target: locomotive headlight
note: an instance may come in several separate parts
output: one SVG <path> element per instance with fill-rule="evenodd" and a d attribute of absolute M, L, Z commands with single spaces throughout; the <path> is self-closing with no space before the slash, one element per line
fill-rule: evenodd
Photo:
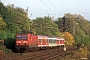
<path fill-rule="evenodd" d="M 17 43 L 17 45 L 20 45 L 20 43 Z"/>
<path fill-rule="evenodd" d="M 27 45 L 25 42 L 24 45 Z"/>

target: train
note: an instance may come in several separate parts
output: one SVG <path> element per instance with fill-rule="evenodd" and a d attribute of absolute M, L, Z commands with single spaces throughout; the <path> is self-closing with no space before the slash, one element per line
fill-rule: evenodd
<path fill-rule="evenodd" d="M 53 37 L 42 35 L 36 35 L 29 33 L 25 34 L 16 34 L 16 39 L 15 48 L 16 52 L 23 52 L 27 51 L 27 52 L 39 50 L 46 49 L 56 48 L 57 47 L 58 48 L 62 48 L 64 51 L 66 49 L 65 44 L 65 39 L 61 37 Z"/>

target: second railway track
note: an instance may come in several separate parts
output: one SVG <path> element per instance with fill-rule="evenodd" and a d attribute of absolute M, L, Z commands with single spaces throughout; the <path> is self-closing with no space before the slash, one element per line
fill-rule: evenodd
<path fill-rule="evenodd" d="M 50 60 L 58 58 L 61 58 L 71 53 L 71 51 L 62 51 L 59 49 L 52 49 L 50 50 L 40 51 L 28 53 L 26 54 L 22 54 L 24 55 L 18 58 L 14 59 L 12 60 Z"/>

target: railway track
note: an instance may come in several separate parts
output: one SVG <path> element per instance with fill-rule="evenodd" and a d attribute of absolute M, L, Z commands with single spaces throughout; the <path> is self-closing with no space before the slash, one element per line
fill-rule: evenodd
<path fill-rule="evenodd" d="M 56 55 L 50 57 L 44 60 L 57 60 L 66 56 L 72 53 L 70 52 L 62 52 L 64 53 L 59 53 Z"/>
<path fill-rule="evenodd" d="M 51 60 L 57 58 L 57 57 L 60 58 L 66 55 L 70 54 L 70 52 L 64 51 L 60 51 L 60 49 L 53 49 L 49 50 L 41 51 L 30 53 L 24 54 L 24 55 L 18 58 L 12 60 Z"/>
<path fill-rule="evenodd" d="M 27 53 L 20 53 L 22 54 L 18 53 L 17 54 L 15 53 L 17 56 L 15 58 L 13 53 L 13 58 L 11 54 L 11 56 L 11 58 L 10 57 L 10 56 L 7 56 L 11 59 L 6 59 L 3 60 L 56 60 L 61 58 L 67 56 L 67 55 L 73 53 L 70 51 L 75 51 L 73 49 L 69 49 L 65 51 L 63 51 L 60 49 L 52 49 L 48 50 L 44 50 L 38 51 Z"/>
<path fill-rule="evenodd" d="M 13 59 L 14 60 L 29 60 L 43 56 L 47 55 L 52 54 L 54 53 L 55 49 L 50 49 L 52 50 L 47 50 L 34 52 L 25 54 L 23 54 L 23 56 L 19 58 Z M 57 48 L 57 50 L 58 50 L 58 49 Z"/>
<path fill-rule="evenodd" d="M 34 58 L 31 60 L 56 60 L 61 58 L 67 56 L 67 55 L 73 53 L 71 51 L 67 52 L 68 51 L 63 52 L 65 51 L 61 52 L 57 51 L 59 52 L 56 52 L 42 56 L 40 57 Z"/>

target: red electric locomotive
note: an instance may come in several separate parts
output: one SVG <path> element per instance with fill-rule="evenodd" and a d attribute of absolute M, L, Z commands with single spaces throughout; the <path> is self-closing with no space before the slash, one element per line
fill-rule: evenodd
<path fill-rule="evenodd" d="M 38 43 L 38 36 L 30 34 L 17 34 L 16 37 L 16 51 L 18 51 L 23 52 L 27 50 L 28 52 L 31 48 L 32 50 L 32 46 L 34 48 L 38 46 L 37 41 Z"/>
<path fill-rule="evenodd" d="M 27 52 L 31 51 L 43 49 L 54 47 L 61 46 L 65 46 L 65 42 L 64 38 L 56 37 L 51 37 L 40 35 L 34 35 L 29 33 L 27 34 L 16 34 L 16 51 L 24 52 L 25 51 L 29 51 Z"/>

